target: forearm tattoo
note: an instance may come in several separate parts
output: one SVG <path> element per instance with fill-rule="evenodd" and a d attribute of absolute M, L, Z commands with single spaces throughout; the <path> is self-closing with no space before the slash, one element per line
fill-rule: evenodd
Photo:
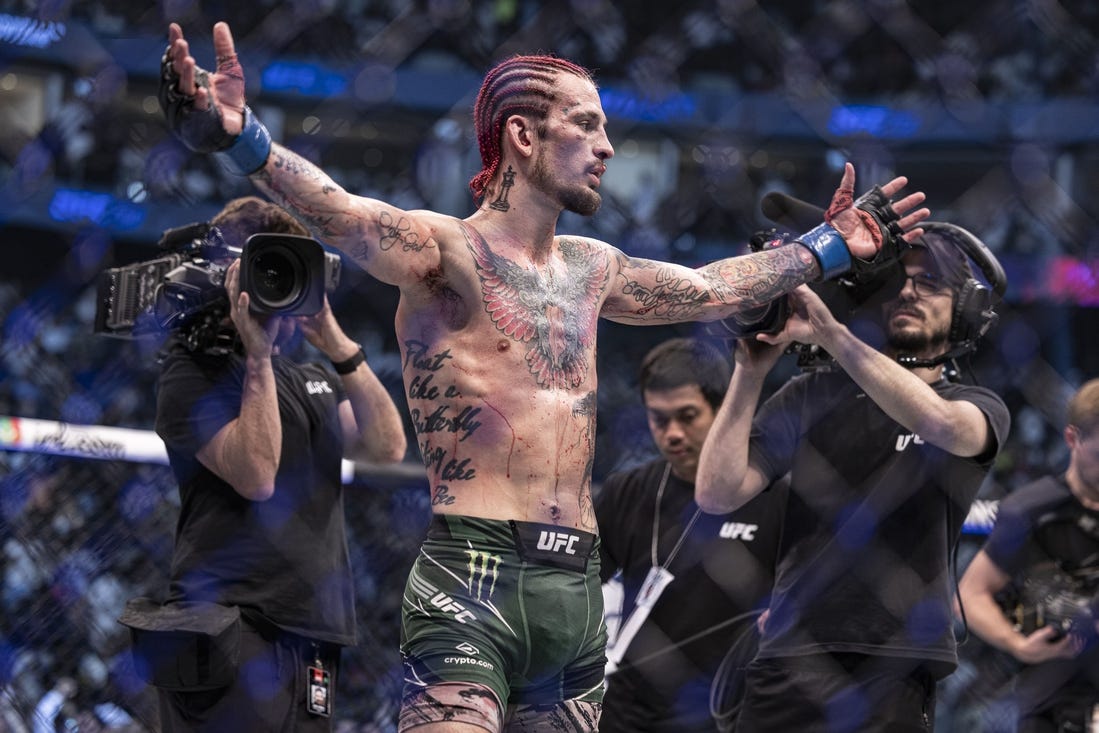
<path fill-rule="evenodd" d="M 273 175 L 268 168 L 261 169 L 257 176 L 259 185 L 280 205 L 305 224 L 312 231 L 323 237 L 336 235 L 333 224 L 335 215 L 331 210 L 309 205 L 308 201 L 298 192 L 299 185 L 296 179 L 304 179 L 314 184 L 319 184 L 321 195 L 327 197 L 336 190 L 328 183 L 329 179 L 320 169 L 296 154 L 285 154 L 277 149 L 274 153 L 274 169 L 279 175 Z M 280 180 L 285 176 L 295 179 L 287 183 Z"/>
<path fill-rule="evenodd" d="M 411 219 L 398 210 L 383 209 L 378 212 L 376 221 L 371 221 L 335 204 L 328 205 L 329 196 L 344 192 L 315 165 L 295 154 L 275 151 L 273 173 L 266 168 L 256 175 L 260 185 L 271 197 L 321 238 L 340 243 L 340 248 L 359 264 L 366 264 L 371 254 L 371 243 L 376 235 L 379 250 L 386 251 L 395 247 L 404 252 L 416 252 L 434 246 L 433 242 L 414 231 Z M 303 196 L 300 192 L 299 179 L 303 179 L 312 184 L 304 190 L 318 189 L 320 193 Z"/>
<path fill-rule="evenodd" d="M 783 246 L 758 253 L 719 260 L 700 269 L 701 274 L 710 283 L 717 298 L 720 302 L 748 309 L 766 304 L 775 298 L 818 276 L 820 271 L 815 259 L 806 248 L 799 246 Z"/>

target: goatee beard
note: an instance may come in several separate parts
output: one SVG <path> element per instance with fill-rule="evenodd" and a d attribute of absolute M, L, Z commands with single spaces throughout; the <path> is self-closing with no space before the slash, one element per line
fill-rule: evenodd
<path fill-rule="evenodd" d="M 558 201 L 566 210 L 584 216 L 590 216 L 595 214 L 601 206 L 601 195 L 587 188 L 578 188 L 576 189 L 565 189 L 558 192 Z"/>
<path fill-rule="evenodd" d="M 581 186 L 566 188 L 556 181 L 545 163 L 544 158 L 540 156 L 534 163 L 531 173 L 531 182 L 534 187 L 541 192 L 554 197 L 565 210 L 584 216 L 590 216 L 597 212 L 601 205 L 601 194 L 589 188 Z"/>

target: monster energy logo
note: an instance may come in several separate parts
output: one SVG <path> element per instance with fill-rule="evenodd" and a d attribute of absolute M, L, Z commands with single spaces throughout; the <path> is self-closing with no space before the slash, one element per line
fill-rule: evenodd
<path fill-rule="evenodd" d="M 502 560 L 500 556 L 477 550 L 465 550 L 469 560 L 468 564 L 469 572 L 469 592 L 474 599 L 480 601 L 492 596 L 499 574 L 499 570 Z M 487 577 L 490 580 L 486 595 L 484 585 Z"/>

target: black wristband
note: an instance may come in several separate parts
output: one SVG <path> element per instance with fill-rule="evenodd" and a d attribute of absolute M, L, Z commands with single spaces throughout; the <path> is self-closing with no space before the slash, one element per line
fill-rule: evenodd
<path fill-rule="evenodd" d="M 366 361 L 365 352 L 360 344 L 358 351 L 351 357 L 343 361 L 338 362 L 334 361 L 330 362 L 338 375 L 347 375 L 353 373 L 358 367 L 358 366 Z"/>

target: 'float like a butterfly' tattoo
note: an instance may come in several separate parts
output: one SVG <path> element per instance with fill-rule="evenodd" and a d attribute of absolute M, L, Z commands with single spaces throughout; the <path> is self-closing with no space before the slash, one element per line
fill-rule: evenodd
<path fill-rule="evenodd" d="M 485 310 L 499 331 L 518 342 L 528 345 L 525 360 L 538 385 L 546 389 L 569 389 L 578 387 L 587 377 L 589 357 L 594 346 L 599 305 L 607 282 L 608 270 L 605 256 L 591 245 L 576 239 L 561 239 L 559 246 L 566 273 L 563 277 L 546 277 L 492 251 L 482 236 L 468 227 L 462 226 L 480 278 Z"/>

